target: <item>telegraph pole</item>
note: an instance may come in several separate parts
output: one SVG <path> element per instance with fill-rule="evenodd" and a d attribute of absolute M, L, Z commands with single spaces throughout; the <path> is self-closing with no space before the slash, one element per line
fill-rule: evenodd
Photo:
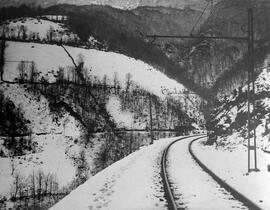
<path fill-rule="evenodd" d="M 150 144 L 153 144 L 154 139 L 153 136 L 153 132 L 152 117 L 152 98 L 150 93 L 149 96 L 149 105 L 150 119 L 150 137 L 151 139 Z"/>
<path fill-rule="evenodd" d="M 248 172 L 255 171 L 260 171 L 257 167 L 257 160 L 256 129 L 256 125 L 255 127 L 256 119 L 256 114 L 255 107 L 256 109 L 255 88 L 255 75 L 254 66 L 255 68 L 254 61 L 254 35 L 253 10 L 250 6 L 250 8 L 248 8 L 248 55 L 249 59 L 248 78 L 248 130 Z M 252 159 L 251 156 L 251 152 L 253 152 L 254 161 L 252 167 L 251 163 Z M 252 91 L 250 87 L 251 84 L 249 83 L 252 83 Z M 253 138 L 252 137 L 252 129 L 253 131 Z M 252 112 L 251 109 L 251 104 L 252 106 Z M 251 143 L 251 139 L 254 139 L 253 140 Z"/>

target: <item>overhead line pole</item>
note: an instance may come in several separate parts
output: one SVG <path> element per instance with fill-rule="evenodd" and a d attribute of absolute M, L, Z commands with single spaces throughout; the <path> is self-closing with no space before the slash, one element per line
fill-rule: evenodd
<path fill-rule="evenodd" d="M 251 94 L 248 94 L 248 107 L 250 115 L 248 116 L 249 118 L 249 126 L 248 124 L 249 129 L 248 140 L 248 167 L 249 165 L 248 171 L 260 171 L 257 167 L 257 160 L 256 129 L 256 114 L 255 107 L 256 109 L 255 88 L 255 75 L 254 66 L 255 68 L 254 61 L 254 41 L 253 14 L 253 9 L 249 7 L 248 12 L 248 45 L 249 57 L 248 82 L 248 92 L 250 92 L 250 84 L 252 80 L 252 89 Z M 253 149 L 254 155 L 254 168 L 251 167 L 251 162 L 250 164 L 251 158 L 250 153 Z M 251 146 L 251 132 L 253 129 L 253 143 Z M 250 107 L 251 106 L 252 103 L 252 112 Z"/>

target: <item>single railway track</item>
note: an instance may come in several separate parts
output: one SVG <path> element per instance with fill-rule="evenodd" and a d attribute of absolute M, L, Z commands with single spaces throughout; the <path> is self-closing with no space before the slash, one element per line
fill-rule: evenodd
<path fill-rule="evenodd" d="M 235 199 L 239 201 L 245 206 L 249 209 L 254 210 L 261 210 L 261 208 L 244 196 L 244 195 L 237 191 L 226 183 L 213 172 L 205 165 L 203 164 L 195 154 L 192 149 L 192 144 L 196 141 L 200 139 L 207 137 L 205 136 L 199 135 L 195 135 L 193 136 L 188 136 L 180 138 L 174 141 L 167 146 L 163 153 L 161 161 L 161 175 L 163 183 L 164 189 L 165 197 L 167 201 L 169 210 L 176 210 L 178 209 L 177 204 L 174 197 L 172 187 L 169 181 L 169 175 L 167 171 L 167 160 L 169 151 L 172 146 L 176 143 L 180 141 L 198 136 L 198 138 L 196 138 L 189 143 L 188 148 L 189 152 L 192 157 L 200 167 L 200 168 L 213 178 L 214 181 L 217 182 L 220 187 L 223 188 L 232 195 Z"/>
<path fill-rule="evenodd" d="M 199 135 L 194 135 L 196 136 L 189 136 L 183 137 L 174 141 L 168 145 L 166 149 L 164 150 L 161 161 L 161 176 L 163 181 L 163 185 L 165 194 L 165 198 L 167 199 L 168 204 L 168 208 L 171 210 L 177 210 L 176 202 L 175 202 L 172 190 L 169 182 L 167 170 L 166 163 L 168 152 L 171 146 L 176 143 L 183 140 L 197 136 Z M 198 139 L 205 137 L 206 136 L 201 136 L 203 137 L 199 137 Z"/>

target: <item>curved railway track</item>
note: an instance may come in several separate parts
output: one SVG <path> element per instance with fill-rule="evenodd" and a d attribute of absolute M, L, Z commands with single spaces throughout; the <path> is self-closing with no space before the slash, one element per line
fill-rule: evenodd
<path fill-rule="evenodd" d="M 192 144 L 196 141 L 200 139 L 207 137 L 205 136 L 200 135 L 199 137 L 191 141 L 188 145 L 188 150 L 192 158 L 193 158 L 203 171 L 205 171 L 208 175 L 212 177 L 215 182 L 218 183 L 219 186 L 224 189 L 232 195 L 235 199 L 239 201 L 245 206 L 249 209 L 256 210 L 261 210 L 261 208 L 259 207 L 242 194 L 226 183 L 213 172 L 205 165 L 204 165 L 194 153 L 192 149 Z M 163 182 L 165 197 L 167 199 L 168 205 L 168 209 L 172 210 L 176 210 L 178 209 L 177 204 L 174 197 L 172 187 L 169 181 L 169 175 L 167 169 L 167 164 L 168 154 L 171 147 L 176 143 L 183 140 L 194 137 L 199 136 L 197 135 L 193 136 L 189 136 L 183 137 L 174 141 L 167 146 L 163 153 L 161 161 L 161 175 Z"/>

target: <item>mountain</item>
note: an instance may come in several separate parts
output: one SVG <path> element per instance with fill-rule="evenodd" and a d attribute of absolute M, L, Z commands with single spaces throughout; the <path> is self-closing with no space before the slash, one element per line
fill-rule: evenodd
<path fill-rule="evenodd" d="M 183 9 L 157 6 L 153 7 L 147 6 L 139 7 L 129 10 L 123 10 L 106 6 L 91 5 L 81 6 L 62 4 L 52 6 L 38 12 L 33 12 L 33 14 L 68 14 L 68 24 L 78 35 L 82 41 L 86 41 L 90 35 L 94 36 L 98 41 L 106 43 L 108 47 L 107 50 L 121 53 L 144 61 L 158 68 L 172 78 L 176 79 L 206 99 L 218 97 L 229 93 L 240 86 L 246 83 L 247 43 L 231 40 L 180 39 L 150 39 L 145 37 L 146 34 L 190 35 L 193 28 L 198 19 L 201 15 L 201 11 L 187 7 Z M 246 0 L 238 0 L 233 2 L 226 0 L 216 1 L 210 13 L 208 11 L 203 15 L 193 31 L 193 35 L 210 36 L 246 36 L 247 14 L 247 7 Z M 255 45 L 255 62 L 257 66 L 261 65 L 270 48 L 269 45 L 269 35 L 270 31 L 268 26 L 269 4 L 267 0 L 260 0 L 252 3 L 254 4 L 255 37 L 257 41 Z M 0 16 L 4 16 L 4 19 L 9 18 L 15 18 L 12 14 L 24 16 L 30 13 L 20 14 L 23 9 L 13 12 L 9 8 L 1 11 Z"/>
<path fill-rule="evenodd" d="M 58 4 L 62 4 L 83 5 L 89 5 L 93 4 L 98 5 L 108 5 L 116 8 L 125 9 L 132 9 L 143 6 L 153 6 L 151 7 L 160 6 L 178 8 L 184 9 L 185 7 L 189 7 L 194 9 L 201 10 L 206 6 L 207 0 L 152 0 L 1 0 L 0 3 L 0 7 L 17 6 L 19 6 L 23 4 L 30 6 L 36 6 L 47 7 Z"/>

